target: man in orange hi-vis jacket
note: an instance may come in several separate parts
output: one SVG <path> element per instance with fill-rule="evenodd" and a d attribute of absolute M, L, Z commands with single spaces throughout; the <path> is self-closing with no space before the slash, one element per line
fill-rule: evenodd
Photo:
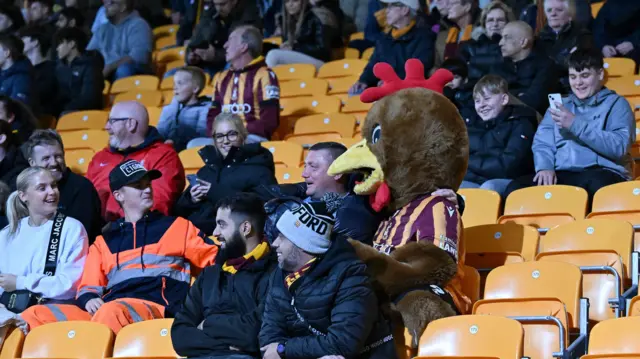
<path fill-rule="evenodd" d="M 107 325 L 117 334 L 124 326 L 135 322 L 173 316 L 180 308 L 189 288 L 191 277 L 196 275 L 205 267 L 213 264 L 219 248 L 190 222 L 182 218 L 165 216 L 157 212 L 149 212 L 153 205 L 151 181 L 160 177 L 161 173 L 156 170 L 148 171 L 136 160 L 127 160 L 114 168 L 109 175 L 110 186 L 114 197 L 123 209 L 125 217 L 109 224 L 90 248 L 77 296 L 77 305 L 49 303 L 32 307 L 21 314 L 31 328 L 51 322 L 71 320 L 89 320 Z"/>

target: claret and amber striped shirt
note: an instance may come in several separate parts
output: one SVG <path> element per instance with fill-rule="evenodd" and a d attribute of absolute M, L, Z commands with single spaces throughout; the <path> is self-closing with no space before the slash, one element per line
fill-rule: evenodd
<path fill-rule="evenodd" d="M 266 66 L 264 59 L 261 55 L 244 68 L 239 70 L 231 69 L 216 74 L 213 79 L 214 89 L 213 102 L 207 117 L 207 133 L 212 134 L 212 124 L 216 116 L 222 112 L 229 112 L 239 115 L 245 122 L 249 133 L 269 139 L 278 126 L 279 122 L 279 99 L 280 93 L 278 81 L 274 72 Z"/>

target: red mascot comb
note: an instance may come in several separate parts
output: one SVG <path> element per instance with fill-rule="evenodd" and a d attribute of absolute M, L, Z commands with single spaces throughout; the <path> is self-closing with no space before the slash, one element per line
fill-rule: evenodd
<path fill-rule="evenodd" d="M 408 59 L 405 64 L 405 68 L 406 76 L 404 80 L 400 79 L 390 64 L 381 62 L 376 64 L 373 69 L 375 76 L 383 82 L 382 86 L 367 89 L 361 94 L 360 98 L 363 103 L 371 103 L 400 90 L 412 88 L 425 88 L 442 94 L 445 85 L 453 80 L 453 75 L 449 70 L 443 69 L 438 69 L 429 79 L 425 79 L 424 72 L 424 66 L 420 60 L 416 59 Z"/>

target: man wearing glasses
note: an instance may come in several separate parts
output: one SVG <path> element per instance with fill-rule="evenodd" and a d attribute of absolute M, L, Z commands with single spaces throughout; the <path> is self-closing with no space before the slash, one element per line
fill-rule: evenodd
<path fill-rule="evenodd" d="M 150 170 L 158 170 L 162 173 L 162 177 L 152 183 L 154 204 L 152 209 L 167 215 L 185 186 L 185 176 L 183 167 L 177 154 L 171 145 L 165 143 L 155 127 L 149 126 L 149 120 L 146 108 L 139 103 L 134 101 L 117 103 L 112 109 L 105 127 L 109 135 L 109 146 L 101 151 L 95 154 L 88 168 L 87 176 L 96 187 L 102 203 L 102 213 L 105 220 L 112 221 L 123 217 L 124 213 L 120 205 L 115 201 L 109 188 L 108 174 L 118 164 L 127 159 L 134 159 Z"/>

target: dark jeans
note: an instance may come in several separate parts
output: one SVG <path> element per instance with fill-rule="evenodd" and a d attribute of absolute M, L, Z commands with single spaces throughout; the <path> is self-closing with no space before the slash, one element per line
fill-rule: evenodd
<path fill-rule="evenodd" d="M 601 168 L 590 168 L 579 172 L 563 171 L 556 171 L 557 184 L 574 186 L 582 188 L 587 191 L 589 199 L 589 207 L 594 194 L 601 188 L 609 185 L 626 181 L 626 179 L 611 171 Z M 510 193 L 519 189 L 535 186 L 533 179 L 535 175 L 528 175 L 516 179 L 509 185 L 503 198 L 507 198 Z"/>

